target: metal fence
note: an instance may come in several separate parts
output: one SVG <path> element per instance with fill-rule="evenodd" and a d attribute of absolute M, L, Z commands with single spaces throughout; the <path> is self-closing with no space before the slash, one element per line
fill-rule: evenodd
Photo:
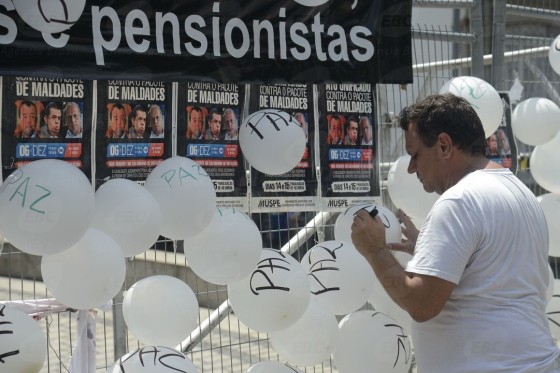
<path fill-rule="evenodd" d="M 401 131 L 396 125 L 397 116 L 401 109 L 419 98 L 438 91 L 445 81 L 455 76 L 470 75 L 485 79 L 498 90 L 509 91 L 513 85 L 523 86 L 522 98 L 545 97 L 560 105 L 560 76 L 553 71 L 548 62 L 548 48 L 560 31 L 560 1 L 415 0 L 413 4 L 413 43 L 414 83 L 406 86 L 382 85 L 377 86 L 379 141 L 383 202 L 390 206 L 391 202 L 384 184 L 390 164 L 405 153 Z M 180 347 L 202 372 L 245 372 L 253 364 L 262 360 L 280 360 L 269 343 L 267 335 L 249 330 L 230 312 L 226 288 L 204 282 L 190 270 L 183 255 L 181 242 L 161 241 L 153 249 L 128 261 L 127 277 L 123 290 L 127 289 L 137 281 L 152 274 L 165 274 L 175 276 L 187 282 L 195 291 L 201 304 L 199 326 Z M 298 259 L 317 242 L 331 238 L 335 215 L 322 212 L 251 214 L 261 231 L 265 247 L 277 248 L 291 253 Z M 48 292 L 40 280 L 40 260 L 36 257 L 25 255 L 7 244 L 0 256 L 0 300 L 25 300 L 48 298 Z M 139 342 L 127 331 L 122 315 L 122 294 L 115 299 L 111 309 L 96 312 L 96 369 L 102 373 L 120 356 L 139 347 Z M 40 322 L 46 334 L 48 342 L 48 358 L 42 372 L 67 372 L 73 348 L 76 344 L 77 312 L 68 311 L 45 314 Z M 533 181 L 526 166 L 532 148 L 518 143 L 520 164 L 518 175 L 538 195 L 546 192 Z M 307 372 L 337 372 L 334 363 L 330 360 L 316 366 L 299 368 Z M 425 23 L 431 13 L 443 14 L 448 23 Z M 163 309 L 161 314 L 153 317 L 165 317 Z"/>

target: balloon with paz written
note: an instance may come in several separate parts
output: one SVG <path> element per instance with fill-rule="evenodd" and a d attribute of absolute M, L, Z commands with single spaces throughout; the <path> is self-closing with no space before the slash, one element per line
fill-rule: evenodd
<path fill-rule="evenodd" d="M 185 256 L 192 270 L 200 277 L 206 281 L 220 285 L 225 285 L 240 280 L 249 274 L 256 266 L 262 252 L 262 238 L 258 228 L 251 218 L 239 210 L 232 208 L 222 209 L 218 208 L 210 224 L 199 234 L 185 240 L 184 245 Z"/>
<path fill-rule="evenodd" d="M 192 289 L 183 281 L 175 277 L 163 275 L 155 275 L 143 279 L 135 283 L 125 294 L 122 307 L 124 319 L 130 331 L 142 342 L 148 345 L 177 346 L 193 331 L 197 324 L 199 314 L 198 309 L 198 302 Z M 165 310 L 165 314 L 161 314 L 161 310 Z M 161 317 L 153 317 L 159 313 Z"/>
<path fill-rule="evenodd" d="M 373 289 L 372 284 L 376 278 L 373 270 L 366 260 L 350 242 L 338 241 L 324 241 L 311 248 L 301 259 L 302 266 L 307 271 L 310 282 L 312 297 L 327 308 L 330 312 L 336 315 L 345 315 L 362 307 L 372 295 Z"/>
<path fill-rule="evenodd" d="M 545 98 L 534 97 L 525 100 L 518 104 L 514 110 L 511 117 L 512 125 L 512 129 L 515 137 L 524 143 L 530 145 L 538 145 L 543 144 L 551 140 L 560 130 L 560 124 L 558 120 L 560 116 L 560 108 L 552 101 Z"/>
<path fill-rule="evenodd" d="M 23 372 L 36 373 L 42 370 L 46 357 L 47 349 L 47 344 L 45 336 L 38 322 L 25 313 L 14 307 L 0 304 L 0 370 L 3 372 L 11 372 L 15 373 Z"/>
<path fill-rule="evenodd" d="M 560 35 L 558 35 L 551 45 L 549 51 L 549 60 L 550 64 L 554 71 L 558 74 L 560 74 Z"/>
<path fill-rule="evenodd" d="M 179 372 L 186 373 L 197 373 L 198 371 L 195 365 L 182 353 L 172 348 L 160 346 L 146 346 L 124 355 L 119 359 L 108 369 L 106 373 L 121 373 L 125 372 L 138 373 L 175 373 Z"/>
<path fill-rule="evenodd" d="M 84 234 L 91 224 L 94 205 L 94 194 L 91 184 L 82 171 L 75 166 L 64 161 L 51 159 L 44 159 L 31 162 L 16 170 L 3 182 L 0 188 L 0 231 L 10 243 L 20 250 L 30 254 L 39 255 L 47 255 L 62 252 L 76 243 Z"/>
<path fill-rule="evenodd" d="M 477 113 L 483 125 L 486 138 L 493 134 L 499 126 L 502 121 L 503 111 L 503 105 L 499 94 L 494 87 L 487 82 L 479 78 L 471 76 L 460 76 L 447 81 L 440 90 L 440 94 L 449 93 L 462 97 L 468 101 Z"/>
<path fill-rule="evenodd" d="M 543 144 L 534 147 L 529 160 L 531 174 L 536 182 L 542 187 L 548 191 L 554 193 L 560 193 L 560 150 L 560 133 L 551 140 Z"/>
<path fill-rule="evenodd" d="M 340 321 L 338 337 L 333 354 L 334 362 L 340 373 L 370 373 L 374 366 L 376 371 L 381 372 L 408 373 L 412 360 L 412 353 L 408 334 L 395 320 L 384 314 L 376 311 L 362 310 L 349 314 Z"/>
<path fill-rule="evenodd" d="M 252 113 L 243 121 L 239 131 L 239 142 L 243 154 L 252 167 L 263 173 L 271 175 L 278 175 L 286 173 L 296 167 L 304 155 L 306 142 L 304 131 L 296 119 L 286 112 L 275 109 L 267 109 Z"/>
<path fill-rule="evenodd" d="M 328 359 L 333 351 L 336 338 L 338 331 L 338 323 L 336 317 L 331 312 L 312 297 L 304 314 L 296 323 L 285 329 L 269 333 L 270 343 L 283 360 L 299 366 L 305 366 L 319 364 Z"/>
<path fill-rule="evenodd" d="M 300 263 L 288 254 L 272 249 L 265 248 L 262 252 L 260 259 L 255 268 L 250 274 L 239 281 L 228 284 L 227 288 L 231 307 L 236 316 L 246 325 L 250 328 L 262 332 L 270 332 L 284 329 L 292 325 L 301 318 L 307 308 L 310 297 L 310 284 L 306 273 Z"/>
<path fill-rule="evenodd" d="M 549 234 L 549 249 L 548 256 L 560 257 L 560 232 L 558 228 L 560 225 L 560 193 L 547 193 L 537 197 L 540 205 L 543 210 L 547 223 Z"/>
<path fill-rule="evenodd" d="M 105 233 L 94 228 L 90 228 L 82 238 L 82 239 L 69 249 L 61 253 L 43 256 L 41 262 L 41 271 L 46 288 L 62 303 L 70 307 L 78 309 L 88 309 L 97 307 L 104 304 L 113 298 L 120 290 L 125 280 L 126 268 L 125 258 L 116 241 Z"/>
<path fill-rule="evenodd" d="M 186 157 L 175 156 L 164 161 L 153 169 L 148 176 L 145 183 L 145 188 L 151 193 L 159 203 L 163 217 L 162 235 L 172 240 L 182 240 L 200 233 L 210 222 L 214 215 L 216 207 L 216 195 L 211 178 L 199 164 Z"/>
<path fill-rule="evenodd" d="M 142 253 L 151 247 L 157 240 L 162 230 L 163 220 L 159 204 L 151 193 L 142 186 L 135 182 L 127 179 L 111 179 L 101 185 L 95 194 L 95 201 L 94 216 L 92 226 L 106 233 L 116 240 L 125 256 L 130 257 Z"/>
<path fill-rule="evenodd" d="M 335 239 L 352 243 L 351 236 L 351 227 L 355 215 L 359 210 L 364 209 L 368 212 L 370 212 L 376 207 L 379 216 L 385 227 L 386 241 L 388 243 L 400 243 L 402 236 L 402 230 L 398 219 L 392 211 L 385 207 L 379 204 L 357 204 L 351 206 L 339 215 L 336 221 L 335 220 L 334 233 Z"/>
<path fill-rule="evenodd" d="M 413 174 L 408 173 L 408 166 L 410 162 L 411 156 L 407 154 L 400 157 L 394 162 L 389 171 L 387 178 L 387 189 L 392 202 L 395 206 L 403 210 L 409 216 L 423 222 L 427 216 L 431 208 L 439 197 L 438 193 L 429 193 L 425 191 L 422 184 L 419 180 L 415 173 Z"/>

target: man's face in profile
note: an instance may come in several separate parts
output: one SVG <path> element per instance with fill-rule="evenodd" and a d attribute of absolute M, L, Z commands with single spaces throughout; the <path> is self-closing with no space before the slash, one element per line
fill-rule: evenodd
<path fill-rule="evenodd" d="M 368 143 L 372 141 L 372 129 L 368 118 L 363 118 L 360 123 L 361 125 L 362 136 L 364 141 Z"/>
<path fill-rule="evenodd" d="M 69 131 L 74 135 L 78 135 L 81 131 L 81 118 L 80 111 L 77 105 L 73 104 L 66 109 L 65 118 L 66 125 Z"/>
<path fill-rule="evenodd" d="M 222 118 L 220 114 L 214 113 L 213 112 L 210 122 L 210 128 L 212 135 L 212 137 L 216 139 L 220 137 L 221 127 L 221 122 Z"/>
<path fill-rule="evenodd" d="M 237 128 L 236 122 L 235 115 L 232 111 L 225 111 L 223 119 L 225 123 L 225 128 L 228 133 L 229 134 L 233 136 L 236 134 Z"/>
<path fill-rule="evenodd" d="M 348 137 L 350 141 L 352 144 L 356 144 L 357 140 L 358 132 L 358 124 L 357 122 L 352 120 L 348 122 Z"/>
<path fill-rule="evenodd" d="M 61 111 L 60 109 L 53 108 L 49 108 L 49 113 L 45 116 L 45 120 L 47 125 L 48 131 L 51 136 L 58 136 L 60 131 Z"/>
<path fill-rule="evenodd" d="M 150 125 L 153 133 L 158 134 L 158 135 L 162 133 L 163 129 L 162 124 L 162 119 L 161 112 L 158 106 L 150 111 Z"/>
<path fill-rule="evenodd" d="M 340 141 L 342 132 L 341 123 L 339 119 L 332 118 L 330 122 L 330 132 L 331 138 L 333 143 L 337 143 Z"/>
<path fill-rule="evenodd" d="M 126 116 L 124 108 L 120 109 L 114 106 L 111 113 L 111 127 L 113 130 L 113 137 L 119 138 L 123 135 L 125 127 L 126 120 Z"/>
<path fill-rule="evenodd" d="M 202 130 L 202 111 L 192 110 L 190 112 L 189 128 L 192 134 L 193 139 L 194 138 L 199 138 Z"/>
<path fill-rule="evenodd" d="M 22 130 L 22 137 L 28 138 L 32 136 L 35 130 L 37 121 L 37 111 L 35 105 L 28 106 L 23 104 L 20 108 L 19 119 Z"/>
<path fill-rule="evenodd" d="M 136 112 L 136 116 L 132 120 L 134 128 L 138 136 L 141 137 L 144 135 L 146 127 L 146 122 L 147 116 L 145 111 L 139 110 Z"/>

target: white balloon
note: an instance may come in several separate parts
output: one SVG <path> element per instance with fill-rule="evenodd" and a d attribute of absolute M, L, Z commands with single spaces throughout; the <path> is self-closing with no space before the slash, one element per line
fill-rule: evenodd
<path fill-rule="evenodd" d="M 94 194 L 91 184 L 82 171 L 75 166 L 64 161 L 51 159 L 44 159 L 31 162 L 13 172 L 2 184 L 0 188 L 0 230 L 7 240 L 20 250 L 30 254 L 39 255 L 47 255 L 62 252 L 76 243 L 84 234 L 91 224 L 94 205 Z"/>
<path fill-rule="evenodd" d="M 336 315 L 345 315 L 358 309 L 364 305 L 372 295 L 373 289 L 372 285 L 376 275 L 367 261 L 355 248 L 351 243 L 336 241 L 325 241 L 316 245 L 307 252 L 301 260 L 303 268 L 307 271 L 311 286 L 311 292 L 314 298 L 323 305 L 332 313 Z"/>
<path fill-rule="evenodd" d="M 549 249 L 548 256 L 560 257 L 560 230 L 557 228 L 560 227 L 560 193 L 549 193 L 538 196 L 537 198 L 546 218 L 549 234 Z"/>
<path fill-rule="evenodd" d="M 398 219 L 392 211 L 385 207 L 379 204 L 357 204 L 349 207 L 337 217 L 334 228 L 334 236 L 336 240 L 345 241 L 352 244 L 351 235 L 351 227 L 355 215 L 359 210 L 364 209 L 369 212 L 376 208 L 381 219 L 386 228 L 386 243 L 400 243 L 402 238 L 402 230 Z"/>
<path fill-rule="evenodd" d="M 81 17 L 87 0 L 75 0 L 64 2 L 57 0 L 43 0 L 39 1 L 33 0 L 19 0 L 13 3 L 17 12 L 24 22 L 33 28 L 41 32 L 52 34 L 59 33 L 68 29 Z"/>
<path fill-rule="evenodd" d="M 555 290 L 555 281 L 554 274 L 550 265 L 548 266 L 549 274 L 549 282 L 546 292 L 547 305 L 551 300 Z"/>
<path fill-rule="evenodd" d="M 551 45 L 549 51 L 549 60 L 550 64 L 554 71 L 558 74 L 560 74 L 560 35 L 558 35 Z"/>
<path fill-rule="evenodd" d="M 442 94 L 448 92 L 466 99 L 476 111 L 483 125 L 486 138 L 496 131 L 502 121 L 503 111 L 503 105 L 500 96 L 494 87 L 487 82 L 479 78 L 470 76 L 460 76 L 447 81 L 440 90 Z"/>
<path fill-rule="evenodd" d="M 126 273 L 126 265 L 124 256 L 118 244 L 108 235 L 91 227 L 82 238 L 82 239 L 69 249 L 61 253 L 43 256 L 41 262 L 41 271 L 44 282 L 47 288 L 59 301 L 67 306 L 78 309 L 88 309 L 97 307 L 110 301 L 120 290 L 124 282 Z"/>
<path fill-rule="evenodd" d="M 373 283 L 373 294 L 369 301 L 369 303 L 373 306 L 375 310 L 383 313 L 394 319 L 406 330 L 410 332 L 411 331 L 412 319 L 410 315 L 393 301 L 379 281 L 376 277 Z M 406 268 L 406 264 L 412 257 L 411 255 L 400 252 L 392 252 L 393 255 L 405 269 Z"/>
<path fill-rule="evenodd" d="M 194 330 L 198 323 L 199 307 L 197 299 L 191 288 L 183 281 L 175 277 L 163 275 L 157 275 L 145 278 L 135 283 L 125 294 L 122 307 L 124 319 L 129 330 L 144 344 L 172 347 L 177 346 Z"/>
<path fill-rule="evenodd" d="M 560 280 L 555 278 L 554 283 L 554 291 L 553 295 L 547 305 L 546 310 L 547 317 L 549 321 L 549 325 L 552 335 L 558 340 L 560 340 Z"/>
<path fill-rule="evenodd" d="M 244 120 L 239 130 L 239 142 L 243 154 L 252 167 L 263 173 L 273 175 L 284 174 L 296 167 L 304 155 L 306 142 L 304 131 L 296 119 L 286 112 L 275 109 L 267 109 L 252 113 Z"/>
<path fill-rule="evenodd" d="M 5 354 L 2 358 L 0 368 L 2 372 L 19 373 L 35 373 L 40 372 L 46 359 L 47 348 L 47 344 L 45 336 L 37 321 L 33 320 L 30 316 L 14 307 L 0 304 L 0 324 L 2 332 L 0 335 L 0 354 Z"/>
<path fill-rule="evenodd" d="M 293 364 L 303 366 L 319 364 L 328 359 L 333 351 L 336 338 L 338 331 L 338 323 L 335 315 L 329 311 L 312 297 L 306 310 L 302 317 L 293 325 L 285 329 L 278 331 L 269 334 L 271 344 L 279 355 L 281 359 Z"/>
<path fill-rule="evenodd" d="M 197 373 L 198 371 L 196 367 L 189 358 L 182 353 L 174 349 L 161 346 L 146 346 L 124 355 L 119 359 L 108 369 L 106 373 L 120 373 L 124 372 L 137 373 L 175 373 L 179 372 L 190 373 Z"/>
<path fill-rule="evenodd" d="M 408 167 L 411 157 L 407 154 L 398 158 L 392 165 L 388 173 L 387 180 L 387 187 L 389 195 L 393 204 L 404 211 L 410 217 L 424 221 L 432 207 L 439 197 L 438 193 L 429 193 L 425 191 L 423 186 L 415 174 L 408 173 Z"/>
<path fill-rule="evenodd" d="M 545 98 L 529 98 L 518 104 L 514 110 L 511 117 L 513 133 L 517 139 L 526 144 L 531 145 L 538 145 L 543 144 L 551 140 L 560 130 L 560 123 L 558 119 L 560 116 L 560 108 L 552 101 Z"/>
<path fill-rule="evenodd" d="M 150 192 L 136 182 L 126 179 L 110 179 L 99 187 L 95 195 L 95 205 L 92 226 L 110 235 L 118 243 L 126 257 L 132 257 L 145 251 L 155 244 L 162 230 L 163 220 L 159 204 Z"/>
<path fill-rule="evenodd" d="M 262 239 L 258 228 L 251 218 L 238 209 L 228 208 L 230 209 L 217 209 L 213 219 L 207 227 L 200 234 L 184 240 L 185 256 L 188 263 L 194 272 L 204 280 L 214 284 L 225 285 L 240 280 L 249 274 L 256 266 L 260 258 L 262 249 Z"/>
<path fill-rule="evenodd" d="M 197 234 L 207 227 L 214 215 L 216 207 L 216 195 L 212 181 L 209 176 L 201 166 L 192 160 L 184 157 L 176 156 L 166 160 L 154 168 L 147 177 L 145 184 L 145 188 L 150 191 L 160 204 L 163 220 L 162 236 L 175 240 L 183 240 Z"/>
<path fill-rule="evenodd" d="M 408 334 L 406 330 L 390 317 L 379 312 L 363 310 L 347 315 L 339 324 L 339 332 L 333 355 L 336 367 L 340 373 L 371 373 L 374 366 L 377 372 L 387 372 L 404 373 L 408 372 L 412 361 L 412 353 Z"/>
<path fill-rule="evenodd" d="M 548 191 L 554 193 L 560 193 L 560 134 L 550 141 L 544 144 L 536 146 L 533 150 L 530 159 L 530 172 L 536 182 L 542 187 Z"/>
<path fill-rule="evenodd" d="M 246 373 L 302 373 L 302 371 L 286 364 L 279 362 L 263 361 L 257 363 L 253 365 L 248 369 Z"/>
<path fill-rule="evenodd" d="M 310 285 L 306 273 L 300 263 L 289 255 L 277 250 L 264 248 L 259 261 L 253 272 L 241 280 L 227 285 L 229 301 L 236 316 L 246 325 L 250 328 L 262 332 L 271 332 L 288 328 L 301 318 L 307 308 L 310 298 Z"/>

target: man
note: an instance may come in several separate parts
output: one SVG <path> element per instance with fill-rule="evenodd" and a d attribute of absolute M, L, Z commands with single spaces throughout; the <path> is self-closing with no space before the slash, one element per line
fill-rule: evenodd
<path fill-rule="evenodd" d="M 132 124 L 132 128 L 129 129 L 128 138 L 131 139 L 146 139 L 146 126 L 147 112 L 145 108 L 141 105 L 136 105 L 132 111 L 132 118 L 131 120 Z"/>
<path fill-rule="evenodd" d="M 45 125 L 42 126 L 40 132 L 40 138 L 60 138 L 60 126 L 62 115 L 62 110 L 59 104 L 55 102 L 51 102 L 45 107 L 43 118 Z"/>
<path fill-rule="evenodd" d="M 19 105 L 17 112 L 17 122 L 16 129 L 13 135 L 18 138 L 35 138 L 37 129 L 37 108 L 34 102 L 26 100 Z"/>
<path fill-rule="evenodd" d="M 67 127 L 66 138 L 82 138 L 81 110 L 78 104 L 74 102 L 67 102 L 64 108 L 64 115 L 66 127 Z"/>
<path fill-rule="evenodd" d="M 358 135 L 358 122 L 355 116 L 350 116 L 346 124 L 347 132 L 347 133 L 344 139 L 344 145 L 357 145 Z"/>
<path fill-rule="evenodd" d="M 223 113 L 223 118 L 225 126 L 225 132 L 224 139 L 227 141 L 238 140 L 238 130 L 236 117 L 235 112 L 230 108 L 226 108 Z"/>
<path fill-rule="evenodd" d="M 498 148 L 499 150 L 499 155 L 502 156 L 511 156 L 511 148 L 510 146 L 508 137 L 504 129 L 501 128 L 497 130 L 497 138 L 499 142 Z"/>
<path fill-rule="evenodd" d="M 373 139 L 372 126 L 371 126 L 369 118 L 366 116 L 361 116 L 360 119 L 361 141 L 361 145 L 373 145 Z"/>
<path fill-rule="evenodd" d="M 536 198 L 529 189 L 508 170 L 486 158 L 484 153 L 485 137 L 481 121 L 472 107 L 465 99 L 450 94 L 430 96 L 402 111 L 400 125 L 404 129 L 406 150 L 411 156 L 408 172 L 417 174 L 426 191 L 441 194 L 419 232 L 401 211 L 397 214 L 404 224 L 404 233 L 408 240 L 405 244 L 386 244 L 384 225 L 379 217 L 372 218 L 366 211 L 357 212 L 352 225 L 352 240 L 355 246 L 368 261 L 390 297 L 412 317 L 412 335 L 418 371 L 433 373 L 466 372 L 488 373 L 560 372 L 559 350 L 551 335 L 545 313 L 548 278 L 548 235 L 545 217 Z M 414 255 L 404 269 L 392 254 L 391 250 L 407 251 Z"/>
<path fill-rule="evenodd" d="M 111 108 L 109 114 L 109 120 L 110 120 L 107 132 L 106 133 L 106 137 L 111 138 L 125 138 L 127 131 L 127 116 L 125 108 L 122 104 L 116 102 Z"/>
<path fill-rule="evenodd" d="M 189 139 L 202 139 L 202 133 L 203 115 L 202 110 L 199 106 L 195 106 L 190 109 L 189 114 L 189 118 L 187 131 L 186 136 Z"/>
<path fill-rule="evenodd" d="M 161 110 L 158 105 L 151 105 L 149 109 L 148 117 L 149 116 L 151 132 L 149 138 L 164 138 L 163 124 L 163 120 Z"/>
<path fill-rule="evenodd" d="M 333 145 L 342 145 L 342 126 L 341 119 L 336 115 L 332 115 L 329 121 L 329 133 L 327 139 L 327 143 Z"/>
<path fill-rule="evenodd" d="M 498 156 L 498 150 L 497 137 L 495 133 L 491 135 L 486 139 L 486 155 L 489 156 Z"/>
<path fill-rule="evenodd" d="M 216 109 L 212 109 L 209 113 L 207 123 L 207 127 L 205 139 L 208 140 L 222 140 L 221 133 L 222 114 Z"/>

